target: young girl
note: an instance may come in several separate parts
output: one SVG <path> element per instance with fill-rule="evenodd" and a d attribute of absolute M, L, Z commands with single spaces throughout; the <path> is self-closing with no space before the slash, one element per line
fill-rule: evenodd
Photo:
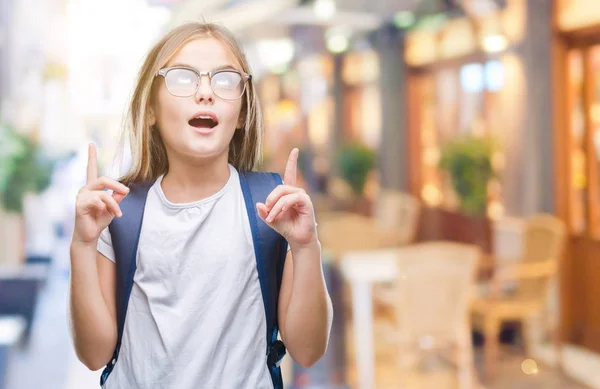
<path fill-rule="evenodd" d="M 133 160 L 131 170 L 118 182 L 105 177 L 98 178 L 96 150 L 90 145 L 87 182 L 77 196 L 75 226 L 71 246 L 71 315 L 75 349 L 80 360 L 90 369 L 97 371 L 112 360 L 117 340 L 117 317 L 115 252 L 108 226 L 115 217 L 128 218 L 119 205 L 133 184 L 150 181 L 136 258 L 137 267 L 129 300 L 118 359 L 104 384 L 106 389 L 127 388 L 274 388 L 265 360 L 266 338 L 265 315 L 251 233 L 238 173 L 253 170 L 258 159 L 263 131 L 261 111 L 249 67 L 241 48 L 227 28 L 212 24 L 194 23 L 176 28 L 155 45 L 143 64 L 129 109 L 128 124 Z M 285 167 L 284 183 L 271 192 L 264 203 L 256 203 L 259 216 L 273 229 L 285 237 L 289 244 L 278 301 L 277 315 L 281 337 L 294 360 L 302 366 L 313 365 L 326 351 L 332 317 L 332 309 L 322 273 L 321 252 L 311 200 L 304 190 L 295 186 L 298 150 L 294 148 Z"/>

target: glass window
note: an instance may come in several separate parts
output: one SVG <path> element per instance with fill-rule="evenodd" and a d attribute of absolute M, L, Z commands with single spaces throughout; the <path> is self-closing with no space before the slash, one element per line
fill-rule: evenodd
<path fill-rule="evenodd" d="M 583 61 L 583 55 L 581 50 L 572 50 L 568 56 L 569 97 L 570 111 L 571 113 L 569 122 L 570 142 L 570 159 L 569 163 L 570 177 L 570 220 L 571 228 L 574 233 L 582 233 L 587 229 L 586 214 L 586 198 L 587 178 L 585 140 L 585 107 L 583 89 L 584 72 Z"/>
<path fill-rule="evenodd" d="M 589 79 L 586 84 L 588 90 L 586 94 L 589 96 L 589 104 L 587 116 L 587 121 L 589 125 L 588 148 L 589 161 L 588 165 L 589 187 L 590 231 L 594 237 L 600 237 L 600 168 L 599 164 L 600 160 L 600 44 L 590 48 L 587 56 L 587 60 Z"/>
<path fill-rule="evenodd" d="M 484 72 L 483 65 L 477 63 L 472 64 L 468 64 L 461 67 L 460 74 L 461 86 L 464 91 L 468 93 L 479 93 L 483 91 L 484 85 Z"/>
<path fill-rule="evenodd" d="M 484 77 L 486 89 L 491 92 L 497 92 L 501 90 L 504 85 L 504 68 L 502 62 L 497 60 L 491 60 L 493 61 L 488 61 L 485 65 Z"/>

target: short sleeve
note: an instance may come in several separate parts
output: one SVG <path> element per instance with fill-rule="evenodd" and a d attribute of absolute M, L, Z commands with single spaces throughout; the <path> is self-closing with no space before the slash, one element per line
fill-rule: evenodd
<path fill-rule="evenodd" d="M 100 235 L 98 242 L 97 248 L 98 252 L 99 252 L 110 260 L 115 262 L 115 255 L 112 243 L 111 235 L 107 226 Z"/>

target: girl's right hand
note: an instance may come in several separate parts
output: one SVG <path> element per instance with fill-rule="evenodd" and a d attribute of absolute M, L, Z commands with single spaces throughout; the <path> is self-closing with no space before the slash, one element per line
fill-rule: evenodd
<path fill-rule="evenodd" d="M 122 184 L 106 177 L 98 177 L 97 155 L 95 147 L 90 144 L 88 151 L 87 180 L 86 185 L 79 190 L 76 200 L 76 212 L 73 237 L 73 243 L 91 245 L 95 245 L 102 231 L 108 226 L 115 216 L 120 217 L 122 213 L 119 206 L 120 201 L 128 194 L 129 188 Z M 113 194 L 108 193 L 105 189 L 109 189 L 113 190 Z"/>

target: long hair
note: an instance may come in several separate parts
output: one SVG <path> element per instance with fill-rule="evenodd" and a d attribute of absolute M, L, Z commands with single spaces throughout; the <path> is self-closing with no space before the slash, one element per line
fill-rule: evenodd
<path fill-rule="evenodd" d="M 154 45 L 146 57 L 140 70 L 124 123 L 121 144 L 124 148 L 124 141 L 128 139 L 132 157 L 130 169 L 119 181 L 128 184 L 154 180 L 168 171 L 168 160 L 165 146 L 158 130 L 150 126 L 150 108 L 154 102 L 155 90 L 159 79 L 156 75 L 186 43 L 198 38 L 213 37 L 229 47 L 245 73 L 251 73 L 246 57 L 238 41 L 226 27 L 212 23 L 187 23 L 172 30 Z M 252 171 L 259 161 L 263 135 L 263 120 L 256 89 L 250 80 L 246 86 L 240 114 L 244 119 L 242 128 L 235 131 L 229 147 L 228 161 L 239 171 Z"/>

